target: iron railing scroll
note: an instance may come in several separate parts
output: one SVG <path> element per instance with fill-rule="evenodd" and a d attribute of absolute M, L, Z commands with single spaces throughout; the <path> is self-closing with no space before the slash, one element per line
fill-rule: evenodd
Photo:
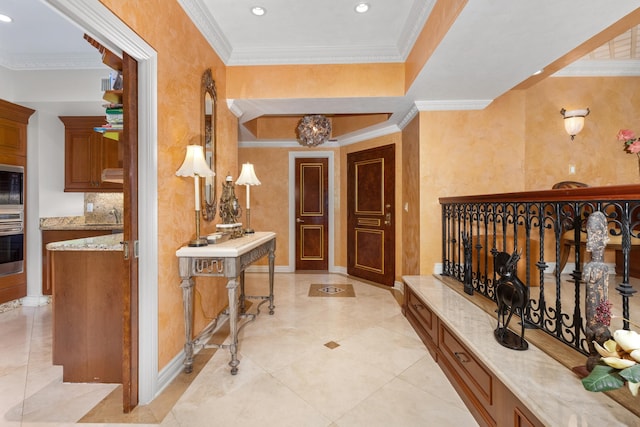
<path fill-rule="evenodd" d="M 636 290 L 630 282 L 630 254 L 632 250 L 640 250 L 640 244 L 636 245 L 635 239 L 640 239 L 640 185 L 625 186 L 593 187 L 472 196 L 440 198 L 442 210 L 442 253 L 443 275 L 456 279 L 463 285 L 465 281 L 465 269 L 475 294 L 496 301 L 495 290 L 499 277 L 493 269 L 494 258 L 500 252 L 520 252 L 517 275 L 529 288 L 530 299 L 523 313 L 519 313 L 528 327 L 538 328 L 583 354 L 588 354 L 584 322 L 584 283 L 582 279 L 582 265 L 590 260 L 584 249 L 586 238 L 586 219 L 591 212 L 602 211 L 607 219 L 610 239 L 605 260 L 615 271 L 616 276 L 610 276 L 608 298 L 613 305 L 614 317 L 625 330 L 633 320 L 629 302 Z M 465 246 L 462 237 L 471 248 L 471 260 L 465 261 Z M 572 268 L 564 274 L 560 269 L 563 257 Z"/>

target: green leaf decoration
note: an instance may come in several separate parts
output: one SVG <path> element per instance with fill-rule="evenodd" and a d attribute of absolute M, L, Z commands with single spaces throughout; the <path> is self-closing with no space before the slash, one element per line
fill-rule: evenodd
<path fill-rule="evenodd" d="M 623 370 L 619 373 L 621 377 L 622 377 L 628 381 L 636 383 L 640 383 L 640 365 L 638 364 L 637 364 Z"/>
<path fill-rule="evenodd" d="M 618 389 L 624 385 L 625 381 L 620 375 L 617 369 L 604 365 L 596 365 L 589 375 L 582 379 L 582 384 L 586 390 L 594 392 L 600 392 Z"/>

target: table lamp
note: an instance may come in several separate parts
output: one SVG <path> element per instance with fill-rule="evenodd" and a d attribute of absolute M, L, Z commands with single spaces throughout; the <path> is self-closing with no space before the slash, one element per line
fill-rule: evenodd
<path fill-rule="evenodd" d="M 188 145 L 186 155 L 183 163 L 176 173 L 177 176 L 181 176 L 194 177 L 195 203 L 195 210 L 196 232 L 195 239 L 189 242 L 188 246 L 207 246 L 207 239 L 200 236 L 200 209 L 201 205 L 200 198 L 200 177 L 214 176 L 215 174 L 206 163 L 204 155 L 203 147 L 199 145 Z"/>
<path fill-rule="evenodd" d="M 261 183 L 256 176 L 253 165 L 250 163 L 245 163 L 242 167 L 241 173 L 239 177 L 236 182 L 236 185 L 246 185 L 246 207 L 247 227 L 245 230 L 245 234 L 250 234 L 255 232 L 250 225 L 250 186 L 255 185 L 261 185 Z"/>

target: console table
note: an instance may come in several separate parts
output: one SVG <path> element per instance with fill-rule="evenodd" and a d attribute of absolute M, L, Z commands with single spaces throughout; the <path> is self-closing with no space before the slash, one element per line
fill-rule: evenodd
<path fill-rule="evenodd" d="M 221 243 L 198 247 L 183 246 L 175 252 L 179 260 L 179 272 L 183 294 L 183 303 L 185 327 L 185 349 L 184 371 L 188 373 L 192 372 L 195 346 L 206 348 L 229 348 L 231 355 L 231 374 L 237 374 L 239 362 L 237 357 L 238 331 L 239 317 L 245 317 L 252 321 L 259 313 L 259 308 L 264 302 L 269 301 L 269 314 L 274 314 L 273 293 L 274 267 L 276 241 L 274 232 L 258 232 L 235 239 L 232 239 Z M 193 303 L 194 277 L 227 277 L 226 287 L 228 291 L 228 307 L 199 334 L 192 339 L 193 319 Z M 246 296 L 244 290 L 244 272 L 247 267 L 267 254 L 269 262 L 269 294 L 265 296 Z M 207 344 L 207 341 L 222 325 L 229 318 L 230 334 L 230 344 L 225 345 L 215 344 Z M 256 314 L 245 314 L 245 299 L 261 299 Z M 237 294 L 240 286 L 240 295 Z"/>

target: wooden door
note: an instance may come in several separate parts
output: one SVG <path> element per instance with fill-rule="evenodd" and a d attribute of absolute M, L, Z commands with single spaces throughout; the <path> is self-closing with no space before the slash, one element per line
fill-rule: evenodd
<path fill-rule="evenodd" d="M 295 158 L 295 165 L 296 174 L 295 183 L 295 219 L 296 261 L 295 266 L 296 270 L 328 270 L 328 158 Z"/>
<path fill-rule="evenodd" d="M 123 291 L 123 360 L 122 369 L 123 391 L 123 412 L 130 412 L 138 403 L 138 348 L 139 342 L 138 319 L 138 261 L 136 247 L 138 240 L 138 137 L 138 82 L 137 61 L 123 52 L 124 99 L 123 160 L 123 241 L 125 241 Z"/>
<path fill-rule="evenodd" d="M 347 269 L 348 274 L 388 286 L 393 286 L 395 277 L 395 145 L 390 145 L 347 154 Z"/>

